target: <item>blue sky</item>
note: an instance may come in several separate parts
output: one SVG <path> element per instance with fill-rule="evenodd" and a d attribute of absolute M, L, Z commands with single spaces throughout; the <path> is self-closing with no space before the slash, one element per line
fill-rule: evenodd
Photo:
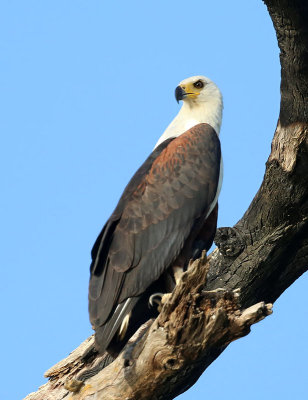
<path fill-rule="evenodd" d="M 91 246 L 104 223 L 112 211 L 126 183 L 151 150 L 159 137 L 179 108 L 174 98 L 174 89 L 181 80 L 192 75 L 201 74 L 209 76 L 222 90 L 225 104 L 221 138 L 225 169 L 220 205 L 219 226 L 230 226 L 237 222 L 250 203 L 262 180 L 279 111 L 280 68 L 275 33 L 264 5 L 260 0 L 244 1 L 129 1 L 13 1 L 2 1 L 0 8 L 0 124 L 1 138 L 0 159 L 2 191 L 0 201 L 1 225 L 1 265 L 0 298 L 2 323 L 0 333 L 2 349 L 0 400 L 19 400 L 45 382 L 43 372 L 68 354 L 92 333 L 87 314 L 87 292 Z M 307 324 L 307 310 L 304 306 L 308 281 L 305 275 L 283 294 L 274 306 L 274 314 L 254 327 L 249 336 L 231 344 L 221 357 L 209 368 L 194 387 L 179 398 L 185 400 L 213 396 L 217 398 L 257 399 L 261 398 L 300 399 L 306 396 Z"/>

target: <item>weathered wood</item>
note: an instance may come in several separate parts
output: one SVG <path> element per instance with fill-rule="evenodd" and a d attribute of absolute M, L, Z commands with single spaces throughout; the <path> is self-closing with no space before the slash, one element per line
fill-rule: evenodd
<path fill-rule="evenodd" d="M 194 262 L 163 308 L 161 313 L 155 322 L 150 321 L 137 332 L 120 356 L 106 368 L 99 370 L 91 377 L 91 371 L 104 357 L 96 357 L 92 365 L 84 361 L 84 355 L 89 355 L 93 350 L 93 337 L 88 339 L 66 359 L 57 364 L 46 373 L 52 380 L 37 393 L 29 396 L 26 399 L 46 399 L 63 398 L 67 393 L 67 388 L 72 394 L 72 398 L 77 400 L 94 398 L 98 396 L 103 399 L 136 399 L 166 399 L 173 398 L 173 381 L 186 383 L 186 376 L 199 362 L 200 358 L 205 357 L 218 347 L 224 347 L 231 342 L 249 333 L 251 325 L 259 321 L 271 313 L 272 305 L 261 302 L 243 311 L 239 309 L 238 301 L 239 293 L 221 289 L 210 292 L 204 290 L 204 284 L 208 267 L 205 267 L 205 257 Z M 87 371 L 87 380 L 80 380 L 81 375 L 85 376 Z"/>
<path fill-rule="evenodd" d="M 119 357 L 109 365 L 111 360 L 97 354 L 93 348 L 93 338 L 89 339 L 67 358 L 48 371 L 49 382 L 34 393 L 27 396 L 27 400 L 48 400 L 96 398 L 109 399 L 171 399 L 190 387 L 207 367 L 225 348 L 232 341 L 248 333 L 249 326 L 271 313 L 271 306 L 264 303 L 272 303 L 307 269 L 308 259 L 308 100 L 308 2 L 300 0 L 265 0 L 275 28 L 280 49 L 281 75 L 281 100 L 280 115 L 272 144 L 272 150 L 267 163 L 263 183 L 242 219 L 232 228 L 219 228 L 215 239 L 218 247 L 211 255 L 208 261 L 197 262 L 184 276 L 156 321 L 150 321 L 137 332 Z"/>

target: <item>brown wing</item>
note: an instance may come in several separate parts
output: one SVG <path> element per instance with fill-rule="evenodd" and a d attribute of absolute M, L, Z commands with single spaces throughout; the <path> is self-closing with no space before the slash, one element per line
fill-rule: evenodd
<path fill-rule="evenodd" d="M 105 325 L 106 330 L 109 323 L 114 324 L 113 313 L 119 313 L 119 308 L 123 307 L 127 299 L 139 296 L 155 281 L 156 281 L 178 255 L 197 221 L 206 215 L 216 195 L 220 165 L 220 145 L 219 140 L 213 128 L 206 124 L 199 124 L 177 138 L 162 143 L 150 156 L 134 176 L 124 192 L 115 211 L 108 221 L 93 248 L 89 296 L 89 308 L 91 321 L 96 329 Z M 118 326 L 121 321 L 117 319 Z"/>

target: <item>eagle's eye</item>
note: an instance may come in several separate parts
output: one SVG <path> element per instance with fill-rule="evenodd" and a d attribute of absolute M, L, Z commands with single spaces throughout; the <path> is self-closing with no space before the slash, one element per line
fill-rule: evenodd
<path fill-rule="evenodd" d="M 194 87 L 200 89 L 204 87 L 204 83 L 200 80 L 196 81 L 193 85 Z"/>

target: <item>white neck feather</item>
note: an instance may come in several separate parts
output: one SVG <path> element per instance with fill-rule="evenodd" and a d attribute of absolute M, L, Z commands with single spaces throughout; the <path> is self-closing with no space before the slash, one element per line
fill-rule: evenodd
<path fill-rule="evenodd" d="M 201 123 L 208 123 L 216 132 L 219 135 L 221 125 L 222 117 L 223 102 L 221 93 L 215 84 L 208 92 L 206 98 L 202 99 L 191 100 L 185 99 L 181 108 L 177 115 L 167 128 L 156 144 L 155 148 L 164 141 L 170 138 L 177 137 L 194 126 Z"/>

